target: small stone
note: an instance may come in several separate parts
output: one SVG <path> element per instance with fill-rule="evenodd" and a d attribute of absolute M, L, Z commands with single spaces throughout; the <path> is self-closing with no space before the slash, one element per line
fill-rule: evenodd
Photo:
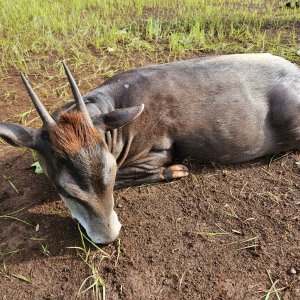
<path fill-rule="evenodd" d="M 296 275 L 297 273 L 296 269 L 292 267 L 288 270 L 288 274 L 291 275 Z"/>

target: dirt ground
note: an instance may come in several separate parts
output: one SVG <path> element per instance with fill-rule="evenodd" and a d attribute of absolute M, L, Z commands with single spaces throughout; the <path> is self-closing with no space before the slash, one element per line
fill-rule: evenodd
<path fill-rule="evenodd" d="M 246 163 L 228 166 L 208 165 L 204 166 L 190 161 L 185 162 L 193 175 L 176 182 L 120 190 L 115 192 L 116 209 L 123 227 L 120 236 L 120 252 L 118 256 L 118 242 L 102 248 L 111 255 L 96 266 L 105 282 L 106 299 L 264 299 L 274 283 L 270 299 L 300 299 L 300 222 L 299 175 L 300 167 L 296 164 L 300 159 L 300 155 L 294 152 L 267 157 Z M 77 251 L 68 247 L 81 245 L 80 235 L 76 224 L 46 176 L 34 174 L 31 151 L 13 148 L 0 142 L 0 299 L 93 299 L 93 292 L 78 293 L 81 284 L 92 273 L 79 256 Z M 15 71 L 11 71 L 0 83 L 1 108 L 0 119 L 17 122 L 16 116 L 30 107 L 30 102 Z M 28 225 L 16 220 L 4 218 L 7 214 L 25 208 L 15 216 L 33 225 Z M 57 105 L 55 96 L 50 96 L 46 103 L 48 108 Z M 31 280 L 31 284 L 13 276 L 20 274 Z M 92 80 L 91 84 L 95 88 L 100 78 Z M 82 90 L 88 91 L 90 87 L 82 85 Z M 52 79 L 49 89 L 57 83 Z M 38 76 L 32 81 L 37 82 Z"/>

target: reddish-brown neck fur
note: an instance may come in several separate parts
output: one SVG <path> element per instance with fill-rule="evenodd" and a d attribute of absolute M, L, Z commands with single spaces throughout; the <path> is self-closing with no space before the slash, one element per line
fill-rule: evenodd
<path fill-rule="evenodd" d="M 50 137 L 53 148 L 54 151 L 60 155 L 65 156 L 72 156 L 76 154 L 81 148 L 88 147 L 92 147 L 99 143 L 104 143 L 103 139 L 99 132 L 93 127 L 89 125 L 85 119 L 83 114 L 77 111 L 72 111 L 67 113 L 63 113 L 58 120 L 57 125 L 49 130 Z"/>

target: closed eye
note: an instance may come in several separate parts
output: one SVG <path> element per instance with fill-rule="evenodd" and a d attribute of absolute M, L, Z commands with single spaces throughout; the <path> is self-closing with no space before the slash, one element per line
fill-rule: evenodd
<path fill-rule="evenodd" d="M 72 195 L 66 191 L 66 190 L 61 187 L 59 190 L 60 194 L 64 197 L 70 200 L 75 201 L 75 202 L 80 204 L 86 207 L 87 206 L 87 202 L 84 200 L 83 200 L 80 198 L 73 195 Z"/>
<path fill-rule="evenodd" d="M 61 190 L 63 190 L 63 193 L 61 194 L 75 198 L 77 198 L 86 199 L 86 195 L 77 185 L 67 182 L 69 183 L 65 183 L 62 187 L 61 185 Z"/>

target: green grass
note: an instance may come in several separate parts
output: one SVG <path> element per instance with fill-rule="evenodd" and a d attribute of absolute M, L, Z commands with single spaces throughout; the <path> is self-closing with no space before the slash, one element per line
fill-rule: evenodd
<path fill-rule="evenodd" d="M 264 298 L 264 300 L 270 300 L 272 299 L 281 300 L 280 293 L 282 291 L 286 289 L 288 288 L 286 286 L 281 288 L 277 288 L 276 286 L 279 282 L 279 280 L 275 280 L 275 282 L 272 278 L 271 272 L 268 269 L 267 272 L 271 285 L 270 289 L 267 292 Z"/>
<path fill-rule="evenodd" d="M 10 275 L 18 279 L 27 283 L 32 284 L 32 280 L 28 278 L 23 275 L 19 274 L 15 274 L 13 273 Z"/>
<path fill-rule="evenodd" d="M 145 53 L 153 60 L 160 61 L 160 56 L 165 53 L 172 58 L 181 57 L 190 52 L 219 53 L 246 52 L 271 52 L 288 58 L 299 63 L 300 58 L 296 53 L 299 49 L 299 38 L 297 34 L 297 25 L 299 32 L 300 9 L 285 9 L 282 5 L 285 1 L 273 0 L 269 1 L 257 0 L 217 0 L 211 1 L 203 0 L 167 1 L 149 0 L 100 1 L 90 0 L 44 1 L 38 0 L 24 1 L 0 0 L 0 50 L 2 55 L 1 66 L 4 71 L 11 66 L 26 71 L 28 63 L 39 68 L 42 61 L 52 65 L 69 57 L 77 67 L 87 63 L 101 67 L 101 61 L 109 61 L 113 58 L 123 58 L 117 69 L 125 69 L 131 56 L 136 52 Z"/>
<path fill-rule="evenodd" d="M 29 226 L 33 226 L 32 224 L 18 217 L 16 217 L 16 215 L 23 211 L 27 206 L 26 206 L 22 208 L 12 212 L 1 215 L 0 214 L 0 219 L 4 219 L 9 220 L 17 221 Z"/>
<path fill-rule="evenodd" d="M 42 252 L 44 255 L 49 256 L 50 255 L 50 251 L 49 251 L 47 243 L 46 245 L 42 245 L 41 243 Z"/>
<path fill-rule="evenodd" d="M 87 237 L 82 231 L 78 223 L 78 229 L 80 234 L 81 240 L 81 246 L 77 246 L 67 247 L 70 249 L 76 249 L 77 253 L 81 260 L 85 263 L 88 268 L 89 274 L 83 281 L 79 289 L 78 294 L 83 293 L 91 290 L 93 294 L 93 299 L 97 299 L 106 300 L 106 284 L 104 280 L 101 275 L 101 269 L 103 260 L 113 257 L 107 253 L 100 248 Z M 120 245 L 118 239 L 118 244 L 117 261 L 119 257 Z M 96 250 L 92 251 L 90 246 L 91 246 Z"/>

